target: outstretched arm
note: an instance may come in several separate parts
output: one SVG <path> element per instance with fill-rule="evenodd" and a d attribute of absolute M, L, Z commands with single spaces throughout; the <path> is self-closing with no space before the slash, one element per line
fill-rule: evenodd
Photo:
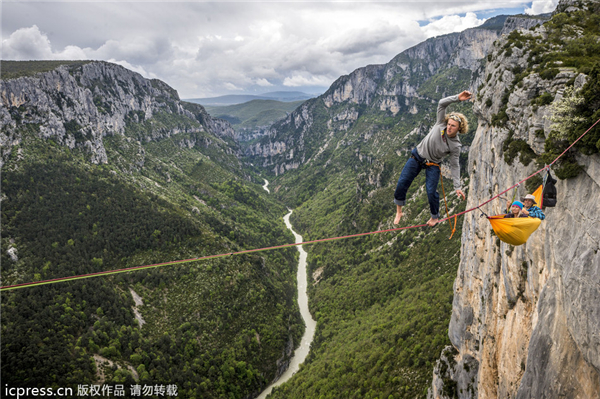
<path fill-rule="evenodd" d="M 441 99 L 438 104 L 437 115 L 437 120 L 436 124 L 443 124 L 445 120 L 446 112 L 446 108 L 451 104 L 459 101 L 458 96 L 459 95 L 453 95 L 455 96 L 451 96 Z"/>
<path fill-rule="evenodd" d="M 446 113 L 446 108 L 452 103 L 467 100 L 471 98 L 472 94 L 471 92 L 465 90 L 457 95 L 447 97 L 440 100 L 438 104 L 437 115 L 437 124 L 443 124 L 445 119 Z"/>

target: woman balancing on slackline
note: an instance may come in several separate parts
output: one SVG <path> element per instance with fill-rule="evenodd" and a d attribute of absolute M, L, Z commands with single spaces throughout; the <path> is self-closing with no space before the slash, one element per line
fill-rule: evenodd
<path fill-rule="evenodd" d="M 403 215 L 402 208 L 406 202 L 406 193 L 411 184 L 423 168 L 426 172 L 426 189 L 430 207 L 431 217 L 427 223 L 428 226 L 433 226 L 439 222 L 439 196 L 437 188 L 440 177 L 440 166 L 426 164 L 431 163 L 439 164 L 444 156 L 450 154 L 450 165 L 454 188 L 458 196 L 465 199 L 465 193 L 461 190 L 459 157 L 461 146 L 458 134 L 465 134 L 468 130 L 468 121 L 463 114 L 456 112 L 446 115 L 446 109 L 449 104 L 470 99 L 472 95 L 469 91 L 464 91 L 459 94 L 441 99 L 438 105 L 436 123 L 425 138 L 414 148 L 400 175 L 394 195 L 394 202 L 397 206 L 397 213 L 393 223 L 398 225 Z"/>

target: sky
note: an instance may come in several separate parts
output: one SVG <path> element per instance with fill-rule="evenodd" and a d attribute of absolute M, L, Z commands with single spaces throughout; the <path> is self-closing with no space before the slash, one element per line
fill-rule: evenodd
<path fill-rule="evenodd" d="M 536 14 L 553 12 L 559 0 L 509 1 L 474 0 L 468 1 L 445 0 L 431 1 L 219 1 L 53 1 L 1 0 L 1 60 L 102 60 L 117 63 L 146 77 L 160 79 L 176 89 L 182 99 L 212 97 L 229 94 L 257 94 L 276 91 L 300 91 L 311 94 L 321 94 L 338 78 L 366 65 L 387 63 L 397 54 L 431 37 L 459 31 L 479 25 L 492 16 L 503 14 Z"/>

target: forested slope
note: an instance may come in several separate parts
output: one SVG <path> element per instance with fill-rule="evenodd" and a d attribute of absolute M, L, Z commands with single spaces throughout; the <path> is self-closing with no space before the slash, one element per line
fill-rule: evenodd
<path fill-rule="evenodd" d="M 53 65 L 48 72 L 34 62 L 11 66 L 27 75 L 2 80 L 2 286 L 49 279 L 294 242 L 281 219 L 287 209 L 250 181 L 252 173 L 237 159 L 239 151 L 225 122 L 213 119 L 199 105 L 180 102 L 176 93 L 162 82 L 149 81 L 119 66 L 98 62 Z M 255 394 L 276 376 L 290 355 L 285 350 L 291 342 L 298 342 L 303 330 L 295 299 L 296 250 L 291 249 L 254 255 L 246 255 L 2 292 L 2 382 L 12 387 L 74 387 L 92 384 L 124 384 L 128 396 L 130 385 L 177 385 L 179 397 L 242 397 Z"/>

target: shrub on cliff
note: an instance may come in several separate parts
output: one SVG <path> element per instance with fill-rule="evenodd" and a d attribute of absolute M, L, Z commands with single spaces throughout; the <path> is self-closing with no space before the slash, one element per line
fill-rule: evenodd
<path fill-rule="evenodd" d="M 546 140 L 545 147 L 545 153 L 541 156 L 541 160 L 546 163 L 550 163 L 572 143 L 591 127 L 600 117 L 600 63 L 596 63 L 591 70 L 586 84 L 580 89 L 567 88 L 564 97 L 552 106 L 552 131 Z M 600 127 L 595 126 L 573 147 L 586 155 L 591 155 L 600 151 Z M 576 176 L 582 168 L 575 160 L 573 152 L 564 155 L 557 163 L 556 173 L 559 178 L 564 179 Z"/>

